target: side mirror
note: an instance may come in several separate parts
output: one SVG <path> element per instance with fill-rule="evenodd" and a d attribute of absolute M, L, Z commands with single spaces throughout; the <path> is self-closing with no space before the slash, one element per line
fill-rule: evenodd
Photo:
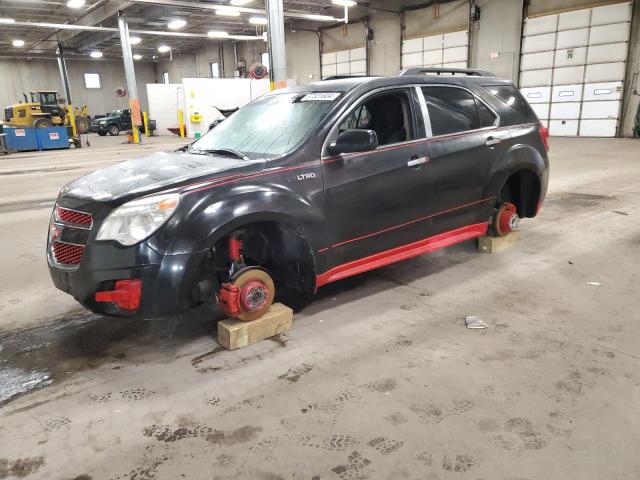
<path fill-rule="evenodd" d="M 340 133 L 335 143 L 329 145 L 328 150 L 330 154 L 335 155 L 345 153 L 353 153 L 370 151 L 376 149 L 378 146 L 378 140 L 377 135 L 374 130 L 350 129 Z"/>

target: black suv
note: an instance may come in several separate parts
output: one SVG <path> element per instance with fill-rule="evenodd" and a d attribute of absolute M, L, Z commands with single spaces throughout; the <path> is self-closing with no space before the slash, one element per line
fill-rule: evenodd
<path fill-rule="evenodd" d="M 112 315 L 165 316 L 217 300 L 223 311 L 245 321 L 259 317 L 272 303 L 277 287 L 312 292 L 330 282 L 487 234 L 505 235 L 517 227 L 519 218 L 537 216 L 548 184 L 547 131 L 512 83 L 479 70 L 409 69 L 394 77 L 367 77 L 334 79 L 272 92 L 242 108 L 198 140 L 176 152 L 159 153 L 110 166 L 72 182 L 62 189 L 53 211 L 46 253 L 54 284 L 94 311 Z"/>
<path fill-rule="evenodd" d="M 113 111 L 104 117 L 95 119 L 91 123 L 91 131 L 97 133 L 101 136 L 105 136 L 108 134 L 114 136 L 118 135 L 122 131 L 130 130 L 132 128 L 131 113 L 130 109 L 118 109 Z"/>

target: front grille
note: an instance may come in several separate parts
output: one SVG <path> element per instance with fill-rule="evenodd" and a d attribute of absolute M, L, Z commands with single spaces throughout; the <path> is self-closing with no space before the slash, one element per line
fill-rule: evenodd
<path fill-rule="evenodd" d="M 86 242 L 91 228 L 93 224 L 93 219 L 92 214 L 56 205 L 54 211 L 49 234 L 49 255 L 50 265 L 55 266 L 69 268 L 77 268 L 81 262 L 84 254 Z"/>
<path fill-rule="evenodd" d="M 9 122 L 10 122 L 13 116 L 13 111 L 12 107 L 6 107 L 4 110 L 4 116 L 6 121 Z"/>
<path fill-rule="evenodd" d="M 56 206 L 55 210 L 56 220 L 62 223 L 67 225 L 90 229 L 92 225 L 92 215 L 87 213 Z"/>
<path fill-rule="evenodd" d="M 51 244 L 51 252 L 56 263 L 63 265 L 75 266 L 80 264 L 84 253 L 84 246 L 80 245 L 65 243 L 54 240 Z"/>

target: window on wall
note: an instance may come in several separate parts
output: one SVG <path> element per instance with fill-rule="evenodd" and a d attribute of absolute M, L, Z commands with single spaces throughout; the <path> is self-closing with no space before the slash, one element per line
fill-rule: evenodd
<path fill-rule="evenodd" d="M 218 62 L 212 62 L 214 63 L 210 63 L 210 68 L 211 78 L 219 78 L 219 66 Z"/>
<path fill-rule="evenodd" d="M 162 77 L 162 83 L 167 84 L 169 84 L 169 73 L 167 72 L 163 72 Z"/>
<path fill-rule="evenodd" d="M 85 88 L 90 89 L 100 89 L 101 87 L 100 76 L 98 73 L 84 73 L 84 76 Z"/>

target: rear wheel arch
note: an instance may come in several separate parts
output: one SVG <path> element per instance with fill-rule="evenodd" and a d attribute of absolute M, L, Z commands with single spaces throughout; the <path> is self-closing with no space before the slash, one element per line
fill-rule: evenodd
<path fill-rule="evenodd" d="M 499 204 L 507 202 L 512 203 L 516 206 L 517 212 L 521 218 L 534 217 L 537 213 L 542 191 L 542 187 L 541 180 L 537 173 L 531 168 L 523 167 L 504 175 L 503 180 L 497 190 L 497 200 Z"/>

